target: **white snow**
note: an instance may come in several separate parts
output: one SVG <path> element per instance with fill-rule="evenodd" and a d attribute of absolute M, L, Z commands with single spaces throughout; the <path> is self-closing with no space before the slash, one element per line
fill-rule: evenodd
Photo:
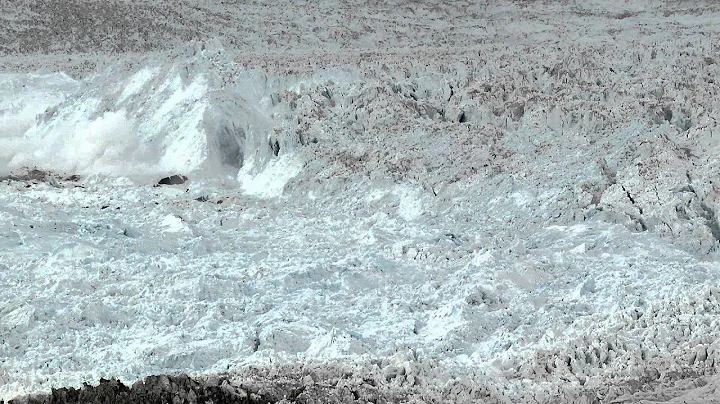
<path fill-rule="evenodd" d="M 149 82 L 160 73 L 160 68 L 158 67 L 153 68 L 145 67 L 131 77 L 127 83 L 119 86 L 122 91 L 117 101 L 118 103 L 122 103 L 132 96 L 138 95 Z"/>
<path fill-rule="evenodd" d="M 17 147 L 18 138 L 35 124 L 37 116 L 43 114 L 49 108 L 56 105 L 64 100 L 69 92 L 73 91 L 77 88 L 78 83 L 63 73 L 57 74 L 32 74 L 28 75 L 6 74 L 0 74 L 0 115 L 0 170 L 6 171 L 8 163 Z"/>
<path fill-rule="evenodd" d="M 293 178 L 299 174 L 302 168 L 302 163 L 296 158 L 289 154 L 284 154 L 277 159 L 270 161 L 263 170 L 253 175 L 254 168 L 254 162 L 249 159 L 238 174 L 238 180 L 245 195 L 249 195 L 264 198 L 272 198 L 281 196 L 285 185 Z"/>
<path fill-rule="evenodd" d="M 173 215 L 166 215 L 162 220 L 161 226 L 163 233 L 175 233 L 184 231 L 189 229 L 183 222 L 181 218 Z"/>

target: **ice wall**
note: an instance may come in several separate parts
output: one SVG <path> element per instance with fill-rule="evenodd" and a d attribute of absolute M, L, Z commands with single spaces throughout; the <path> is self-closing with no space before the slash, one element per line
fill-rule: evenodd
<path fill-rule="evenodd" d="M 0 147 L 0 170 L 7 169 L 7 165 L 18 150 L 24 133 L 35 125 L 37 115 L 42 113 L 48 108 L 63 102 L 70 93 L 77 90 L 79 83 L 64 74 L 0 74 Z"/>
<path fill-rule="evenodd" d="M 238 86 L 234 75 L 228 70 L 233 62 L 218 45 L 194 44 L 187 49 L 174 56 L 148 56 L 138 62 L 119 63 L 100 73 L 78 82 L 61 75 L 41 76 L 39 81 L 28 75 L 9 75 L 2 81 L 1 92 L 7 95 L 0 106 L 0 130 L 3 153 L 0 157 L 5 168 L 34 167 L 65 173 L 143 178 L 180 173 L 201 176 L 235 175 L 243 163 L 246 154 L 257 155 L 257 148 L 269 148 L 266 138 L 272 123 L 260 100 L 261 94 Z M 18 104 L 9 101 L 12 93 L 20 93 Z M 253 140 L 254 135 L 266 141 Z"/>

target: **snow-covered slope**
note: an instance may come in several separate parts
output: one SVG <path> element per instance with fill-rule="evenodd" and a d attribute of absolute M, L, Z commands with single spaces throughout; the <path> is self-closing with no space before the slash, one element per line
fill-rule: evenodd
<path fill-rule="evenodd" d="M 0 92 L 0 399 L 109 377 L 131 382 L 150 374 L 238 372 L 239 379 L 254 365 L 272 373 L 284 366 L 348 368 L 360 385 L 378 378 L 392 388 L 439 392 L 450 401 L 534 402 L 635 400 L 681 397 L 712 400 L 718 354 L 720 283 L 717 258 L 720 242 L 717 135 L 720 14 L 714 4 L 623 2 L 464 4 L 402 1 L 382 9 L 386 18 L 375 17 L 376 6 L 321 2 L 286 21 L 294 31 L 272 24 L 238 25 L 221 33 L 227 19 L 248 20 L 301 10 L 281 2 L 266 8 L 209 1 L 193 10 L 178 8 L 189 20 L 207 19 L 204 35 L 221 38 L 177 46 L 176 26 L 153 27 L 168 44 L 148 36 L 150 53 L 69 57 L 7 49 Z M 172 4 L 133 1 L 114 5 L 159 21 Z M 153 187 L 159 178 L 171 174 L 188 175 L 190 182 L 174 187 Z M 74 75 L 18 72 L 39 65 L 68 69 Z M 93 1 L 66 2 L 68 9 L 92 9 Z M 138 38 L 121 36 L 116 46 L 140 43 Z"/>

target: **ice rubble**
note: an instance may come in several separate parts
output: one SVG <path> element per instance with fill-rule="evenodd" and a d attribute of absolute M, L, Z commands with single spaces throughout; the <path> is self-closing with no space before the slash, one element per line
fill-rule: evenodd
<path fill-rule="evenodd" d="M 235 55 L 236 63 L 216 60 L 214 51 L 200 50 L 166 62 L 151 54 L 134 69 L 120 63 L 105 74 L 77 82 L 57 75 L 46 79 L 58 88 L 59 111 L 78 122 L 77 143 L 88 143 L 89 128 L 114 128 L 105 132 L 111 139 L 150 136 L 118 150 L 101 141 L 96 150 L 67 149 L 86 161 L 54 160 L 58 165 L 97 173 L 126 157 L 151 172 L 180 168 L 210 175 L 224 165 L 240 179 L 240 187 L 200 181 L 182 189 L 156 189 L 116 180 L 48 183 L 11 180 L 0 183 L 0 269 L 5 269 L 0 324 L 4 333 L 0 392 L 5 396 L 109 377 L 131 381 L 153 372 L 218 372 L 260 365 L 275 371 L 278 363 L 324 364 L 329 360 L 407 388 L 447 389 L 456 400 L 571 402 L 655 397 L 639 390 L 657 386 L 660 397 L 684 386 L 668 386 L 683 378 L 714 386 L 719 355 L 717 235 L 717 96 L 717 45 L 706 31 L 717 36 L 716 13 L 684 20 L 671 14 L 620 14 L 590 7 L 555 11 L 573 14 L 566 20 L 597 35 L 572 43 L 554 40 L 568 33 L 548 22 L 524 25 L 512 15 L 531 18 L 536 10 L 513 10 L 489 32 L 506 40 L 484 42 L 463 55 L 436 52 L 432 64 L 404 54 L 339 56 L 331 63 L 310 55 Z M 59 140 L 64 123 L 51 117 L 41 118 L 29 135 L 43 128 Z M 164 134 L 196 153 L 190 158 L 162 141 Z M 226 155 L 210 140 L 218 133 L 232 145 Z M 615 32 L 651 32 L 636 41 Z M 172 118 L 186 126 L 191 139 L 176 132 Z M 554 42 L 538 46 L 526 41 L 550 36 Z M 25 119 L 11 127 L 24 129 L 32 119 Z M 190 115 L 190 120 L 177 119 L 174 110 Z M 196 99 L 198 110 L 183 104 Z"/>
<path fill-rule="evenodd" d="M 31 391 L 56 382 L 74 384 L 111 375 L 129 381 L 148 373 L 240 369 L 249 364 L 338 361 L 350 364 L 373 359 L 384 369 L 404 368 L 390 378 L 400 385 L 443 383 L 449 377 L 477 377 L 476 383 L 516 394 L 559 389 L 559 379 L 574 393 L 603 387 L 608 380 L 659 379 L 656 370 L 678 365 L 681 372 L 713 372 L 716 301 L 717 268 L 671 246 L 651 229 L 638 228 L 632 207 L 644 199 L 614 205 L 636 189 L 622 179 L 643 156 L 633 143 L 664 146 L 667 126 L 632 120 L 617 128 L 591 117 L 573 126 L 558 108 L 544 113 L 541 104 L 526 103 L 521 109 L 488 91 L 473 65 L 434 75 L 416 67 L 415 73 L 384 73 L 381 65 L 367 64 L 359 74 L 336 69 L 326 76 L 265 79 L 254 71 L 231 72 L 232 85 L 255 91 L 259 116 L 279 128 L 256 138 L 255 150 L 244 144 L 243 168 L 234 167 L 244 193 L 270 199 L 259 202 L 236 191 L 197 183 L 187 195 L 183 189 L 155 189 L 118 182 L 82 182 L 88 188 L 73 188 L 71 180 L 54 189 L 42 184 L 25 189 L 24 181 L 3 183 L 3 259 L 16 269 L 4 280 L 15 292 L 3 302 L 2 326 L 8 335 L 3 349 L 12 350 L 8 366 L 24 375 L 2 373 L 4 394 Z M 111 105 L 133 110 L 133 100 L 149 100 L 157 108 L 136 110 L 148 120 L 182 104 L 206 79 L 192 80 L 178 91 L 155 91 L 168 97 L 142 98 L 139 93 L 152 88 L 153 71 L 142 69 L 107 92 Z M 84 155 L 87 171 L 112 166 L 107 153 Z M 77 119 L 81 122 L 125 124 L 131 115 L 110 110 L 98 120 Z M 43 125 L 59 140 L 62 121 L 44 117 L 30 133 Z M 57 110 L 81 114 L 69 107 L 91 97 L 71 95 Z M 118 139 L 148 129 L 136 120 L 136 132 L 107 131 Z M 170 148 L 148 160 L 160 168 L 165 155 L 177 156 Z M 512 95 L 513 72 L 504 78 L 495 77 Z M 207 158 L 195 160 L 197 172 L 205 172 Z M 673 164 L 676 154 L 660 155 L 664 164 Z M 612 139 L 610 143 L 587 141 L 584 136 Z M 21 254 L 28 259 L 21 264 L 6 254 Z M 207 132 L 197 131 L 191 140 L 208 139 Z M 157 86 L 173 82 L 160 75 Z M 38 336 L 56 335 L 60 342 Z M 98 350 L 82 350 L 87 343 Z"/>

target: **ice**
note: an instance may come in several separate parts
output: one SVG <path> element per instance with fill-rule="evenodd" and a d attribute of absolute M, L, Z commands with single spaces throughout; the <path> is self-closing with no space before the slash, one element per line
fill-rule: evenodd
<path fill-rule="evenodd" d="M 160 74 L 160 68 L 158 67 L 152 68 L 146 67 L 131 76 L 127 83 L 121 84 L 119 86 L 122 90 L 117 102 L 121 104 L 127 100 L 132 96 L 138 95 L 152 79 Z"/>
<path fill-rule="evenodd" d="M 8 163 L 21 142 L 17 139 L 35 124 L 38 115 L 42 115 L 47 109 L 63 101 L 69 93 L 75 90 L 79 84 L 65 74 L 59 73 L 57 74 L 35 74 L 31 75 L 15 74 L 0 74 L 0 134 L 0 170 L 5 171 L 9 170 Z M 25 146 L 26 151 L 30 146 Z"/>
<path fill-rule="evenodd" d="M 21 99 L 9 106 L 9 111 L 3 113 L 3 125 L 8 136 L 4 136 L 6 161 L 10 168 L 35 167 L 50 171 L 116 177 L 124 176 L 146 181 L 150 178 L 181 173 L 204 177 L 231 174 L 242 165 L 247 135 L 265 136 L 265 128 L 253 117 L 243 113 L 242 109 L 253 110 L 252 99 L 245 99 L 241 88 L 210 88 L 218 79 L 219 70 L 212 68 L 213 63 L 221 63 L 206 55 L 212 51 L 198 49 L 194 57 L 167 62 L 159 58 L 145 60 L 145 66 L 135 73 L 112 67 L 76 83 L 65 76 L 53 76 L 51 85 L 59 88 L 53 98 L 27 91 L 33 97 L 42 98 L 45 103 L 33 104 L 35 111 L 21 106 L 28 102 Z M 4 98 L 14 91 L 18 77 L 5 79 Z"/>
<path fill-rule="evenodd" d="M 184 226 L 182 219 L 173 215 L 169 215 L 162 219 L 162 224 L 163 232 L 174 233 L 180 232 L 189 229 L 185 224 Z"/>
<path fill-rule="evenodd" d="M 258 173 L 253 175 L 254 164 L 253 160 L 248 160 L 238 174 L 238 179 L 245 194 L 262 198 L 272 198 L 281 196 L 284 188 L 287 183 L 301 172 L 302 167 L 302 163 L 289 154 L 283 154 L 280 158 L 271 161 Z"/>
<path fill-rule="evenodd" d="M 338 390 L 351 383 L 403 389 L 455 402 L 581 402 L 688 397 L 711 400 L 717 372 L 720 300 L 717 127 L 717 6 L 621 2 L 576 4 L 511 2 L 469 4 L 428 2 L 358 7 L 320 2 L 302 9 L 290 2 L 236 7 L 211 0 L 183 14 L 222 39 L 178 44 L 193 30 L 180 23 L 148 25 L 158 36 L 108 40 L 118 46 L 147 46 L 153 51 L 75 55 L 37 54 L 2 56 L 6 70 L 0 81 L 0 399 L 113 377 L 129 384 L 150 374 L 251 372 L 253 365 L 270 374 L 297 367 L 315 383 L 305 366 L 350 369 Z M 42 63 L 76 74 L 27 73 Z M 163 186 L 157 180 L 170 175 L 188 176 L 184 184 Z M 82 6 L 50 7 L 53 19 Z M 291 14 L 298 27 L 286 28 L 276 19 Z M 151 14 L 171 7 L 161 2 L 143 9 Z M 32 34 L 9 43 L 29 48 Z M 109 42 L 75 39 L 93 49 Z M 108 5 L 132 14 L 131 3 Z"/>

